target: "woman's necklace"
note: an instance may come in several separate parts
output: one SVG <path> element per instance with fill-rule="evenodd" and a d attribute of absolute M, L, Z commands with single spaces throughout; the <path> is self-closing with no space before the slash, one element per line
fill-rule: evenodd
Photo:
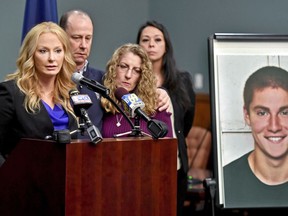
<path fill-rule="evenodd" d="M 123 117 L 124 116 L 120 114 L 121 116 L 122 117 L 118 118 L 118 114 L 116 114 L 116 126 L 119 127 L 121 126 L 121 121 Z"/>

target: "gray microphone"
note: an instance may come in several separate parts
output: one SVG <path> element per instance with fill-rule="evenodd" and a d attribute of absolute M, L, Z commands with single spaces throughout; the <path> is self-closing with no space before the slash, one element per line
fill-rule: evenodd
<path fill-rule="evenodd" d="M 72 75 L 72 81 L 77 84 L 81 84 L 85 86 L 89 89 L 100 94 L 105 97 L 109 95 L 110 91 L 109 89 L 108 89 L 103 85 L 94 80 L 91 80 L 85 77 L 79 73 L 78 72 L 74 72 Z"/>

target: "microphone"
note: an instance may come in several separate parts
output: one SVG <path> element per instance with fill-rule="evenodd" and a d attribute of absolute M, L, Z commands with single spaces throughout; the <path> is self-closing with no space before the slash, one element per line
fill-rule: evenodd
<path fill-rule="evenodd" d="M 67 129 L 65 129 L 61 130 L 55 131 L 51 134 L 53 135 L 48 135 L 43 139 L 56 141 L 56 143 L 63 144 L 67 144 L 71 142 L 71 135 L 75 132 L 71 132 Z"/>
<path fill-rule="evenodd" d="M 127 116 L 134 118 L 137 114 L 144 117 L 145 121 L 149 121 L 151 119 L 140 109 L 143 109 L 145 106 L 144 102 L 135 94 L 134 93 L 130 94 L 125 88 L 120 87 L 118 88 L 117 88 L 115 92 L 115 96 L 118 100 L 122 102 L 123 107 L 124 111 L 129 115 Z"/>
<path fill-rule="evenodd" d="M 73 109 L 75 113 L 75 115 L 79 117 L 83 120 L 87 127 L 87 132 L 89 136 L 91 141 L 95 144 L 99 143 L 100 142 L 103 140 L 102 136 L 98 128 L 94 126 L 90 119 L 87 111 L 86 108 L 89 108 L 92 104 L 92 102 L 90 98 L 87 94 L 79 94 L 79 91 L 76 89 L 74 89 L 69 92 L 71 100 L 73 105 Z"/>
<path fill-rule="evenodd" d="M 74 111 L 76 116 L 81 117 L 81 110 L 82 108 L 86 110 L 87 109 L 92 105 L 92 101 L 90 97 L 86 94 L 79 94 L 79 91 L 76 89 L 71 89 L 69 93 L 71 101 L 72 101 Z"/>
<path fill-rule="evenodd" d="M 144 119 L 147 123 L 147 128 L 150 133 L 154 139 L 156 139 L 164 137 L 168 132 L 167 126 L 164 122 L 154 119 L 153 120 L 141 109 L 145 107 L 144 103 L 136 94 L 132 93 L 131 94 L 124 88 L 120 87 L 116 89 L 115 93 L 115 97 L 122 103 L 124 110 L 128 115 L 132 117 L 139 116 Z"/>
<path fill-rule="evenodd" d="M 105 97 L 110 94 L 110 90 L 106 88 L 106 87 L 94 80 L 91 80 L 85 77 L 79 73 L 78 72 L 74 72 L 72 75 L 72 81 L 77 84 L 81 84 L 86 86 L 87 88 L 100 94 Z"/>

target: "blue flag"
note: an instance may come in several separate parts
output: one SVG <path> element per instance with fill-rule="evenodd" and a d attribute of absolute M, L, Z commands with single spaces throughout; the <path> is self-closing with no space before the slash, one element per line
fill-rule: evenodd
<path fill-rule="evenodd" d="M 25 9 L 23 26 L 22 33 L 22 42 L 26 35 L 29 30 L 37 24 L 42 22 L 45 21 L 51 21 L 57 23 L 58 23 L 57 1 L 58 0 L 26 0 L 26 4 Z"/>

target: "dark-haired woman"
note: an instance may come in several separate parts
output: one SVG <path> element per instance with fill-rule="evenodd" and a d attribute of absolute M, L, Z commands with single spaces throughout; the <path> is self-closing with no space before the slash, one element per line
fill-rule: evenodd
<path fill-rule="evenodd" d="M 183 208 L 186 190 L 187 181 L 188 161 L 186 142 L 185 139 L 193 123 L 195 103 L 195 96 L 190 75 L 188 72 L 182 72 L 177 69 L 173 53 L 173 48 L 167 29 L 161 24 L 155 21 L 148 21 L 139 28 L 137 39 L 137 43 L 145 49 L 153 65 L 153 73 L 155 74 L 157 81 L 157 87 L 162 87 L 167 90 L 172 102 L 174 113 L 174 126 L 176 135 L 178 139 L 178 174 L 177 178 L 178 182 L 177 195 L 177 216 L 183 215 Z"/>

